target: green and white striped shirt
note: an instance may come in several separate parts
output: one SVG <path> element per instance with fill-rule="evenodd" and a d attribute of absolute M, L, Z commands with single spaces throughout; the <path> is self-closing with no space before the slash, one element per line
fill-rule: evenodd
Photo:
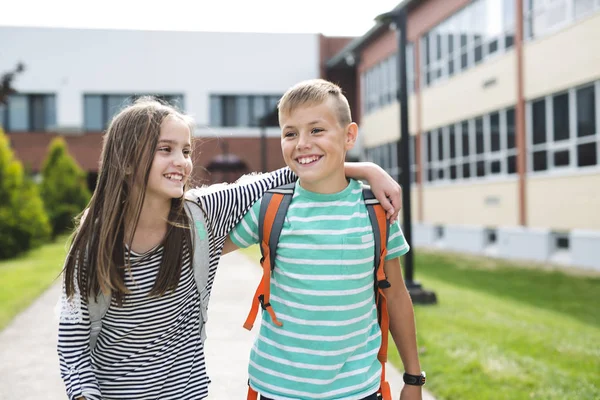
<path fill-rule="evenodd" d="M 263 312 L 260 331 L 250 355 L 249 372 L 250 385 L 262 395 L 275 399 L 360 399 L 376 392 L 380 384 L 381 366 L 376 357 L 381 341 L 374 298 L 374 241 L 372 229 L 364 201 L 360 182 L 351 180 L 346 189 L 336 194 L 318 194 L 303 189 L 298 183 L 283 226 L 277 250 L 276 265 L 271 280 L 271 293 L 270 302 L 283 327 L 274 326 L 268 313 Z M 260 207 L 259 200 L 229 235 L 238 247 L 246 247 L 258 242 L 258 218 Z M 391 225 L 387 259 L 397 258 L 410 250 L 398 224 Z"/>

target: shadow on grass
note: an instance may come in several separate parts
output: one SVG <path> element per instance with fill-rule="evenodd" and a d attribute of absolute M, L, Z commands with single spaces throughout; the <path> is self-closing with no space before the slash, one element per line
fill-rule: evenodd
<path fill-rule="evenodd" d="M 600 313 L 597 308 L 600 303 L 600 277 L 567 275 L 563 272 L 520 267 L 499 260 L 482 257 L 472 257 L 453 254 L 420 251 L 415 256 L 415 280 L 425 279 L 429 276 L 453 284 L 491 294 L 496 296 L 514 300 L 544 309 L 565 314 L 580 321 L 597 327 L 600 326 Z M 426 287 L 426 289 L 435 291 L 435 287 Z"/>

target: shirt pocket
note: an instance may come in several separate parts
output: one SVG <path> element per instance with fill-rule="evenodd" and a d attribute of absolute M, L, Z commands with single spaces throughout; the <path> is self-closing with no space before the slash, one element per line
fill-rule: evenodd
<path fill-rule="evenodd" d="M 343 248 L 341 258 L 340 272 L 345 274 L 356 275 L 357 278 L 367 272 L 371 272 L 373 268 L 374 252 L 374 244 L 373 235 L 369 233 L 360 235 L 346 236 L 342 238 Z"/>

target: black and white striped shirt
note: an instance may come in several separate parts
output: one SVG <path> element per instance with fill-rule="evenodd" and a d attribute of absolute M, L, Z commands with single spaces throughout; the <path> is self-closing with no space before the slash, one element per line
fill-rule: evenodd
<path fill-rule="evenodd" d="M 179 285 L 174 292 L 160 297 L 148 297 L 159 269 L 163 248 L 160 246 L 144 254 L 132 254 L 132 275 L 125 274 L 125 282 L 131 294 L 127 295 L 122 308 L 112 303 L 103 320 L 102 329 L 95 348 L 91 354 L 89 345 L 90 325 L 86 301 L 81 301 L 81 319 L 76 322 L 62 318 L 59 326 L 58 347 L 60 370 L 69 398 L 84 397 L 89 400 L 102 399 L 201 399 L 207 397 L 209 380 L 205 367 L 204 351 L 199 332 L 199 318 L 200 298 L 188 260 L 184 265 Z M 289 169 L 285 168 L 272 173 L 258 176 L 250 182 L 206 189 L 193 189 L 190 193 L 206 210 L 210 226 L 209 233 L 210 268 L 208 282 L 208 297 L 212 287 L 225 240 L 228 234 L 253 204 L 267 190 L 292 181 L 296 178 Z M 183 248 L 184 254 L 188 255 L 188 248 Z"/>

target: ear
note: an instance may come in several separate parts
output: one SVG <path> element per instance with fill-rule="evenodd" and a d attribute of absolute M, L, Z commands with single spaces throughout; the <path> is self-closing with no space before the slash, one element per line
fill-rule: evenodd
<path fill-rule="evenodd" d="M 356 142 L 358 134 L 358 127 L 356 123 L 352 122 L 346 128 L 346 138 L 345 147 L 346 151 L 351 150 L 354 146 Z"/>

